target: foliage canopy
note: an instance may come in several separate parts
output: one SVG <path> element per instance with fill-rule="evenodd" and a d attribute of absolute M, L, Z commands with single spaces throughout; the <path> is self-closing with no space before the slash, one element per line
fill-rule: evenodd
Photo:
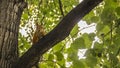
<path fill-rule="evenodd" d="M 85 21 L 88 25 L 94 23 L 96 24 L 96 31 L 93 33 L 83 33 L 82 35 L 79 25 L 76 25 L 67 38 L 63 41 L 59 43 L 43 55 L 42 62 L 38 65 L 42 68 L 67 68 L 65 67 L 74 68 L 89 68 L 87 67 L 94 68 L 101 68 L 99 67 L 107 68 L 111 68 L 111 67 L 115 68 L 120 67 L 120 52 L 119 54 L 120 48 L 120 4 L 120 0 L 104 0 L 101 4 L 94 9 L 87 15 L 81 20 Z M 33 25 L 37 22 L 43 25 L 47 33 L 52 30 L 65 15 L 79 3 L 79 0 L 39 0 L 25 0 L 28 2 L 28 6 L 25 10 L 22 16 L 21 21 L 19 37 L 19 43 L 20 55 L 21 55 L 31 47 L 30 45 L 32 44 L 31 42 L 35 26 Z M 79 51 L 83 49 L 86 49 L 82 51 L 85 52 L 84 56 L 85 58 L 80 58 Z M 97 36 L 98 40 L 94 40 Z"/>

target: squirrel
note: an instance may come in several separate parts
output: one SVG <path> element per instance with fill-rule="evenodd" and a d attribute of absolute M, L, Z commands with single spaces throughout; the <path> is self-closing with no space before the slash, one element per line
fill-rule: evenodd
<path fill-rule="evenodd" d="M 37 23 L 35 23 L 36 29 L 33 35 L 32 44 L 34 44 L 38 42 L 40 38 L 41 38 L 46 35 L 45 31 L 42 25 L 41 25 Z M 36 62 L 33 66 L 32 68 L 39 68 L 38 62 L 39 62 L 41 58 L 39 56 Z"/>
<path fill-rule="evenodd" d="M 46 34 L 44 29 L 43 26 L 37 23 L 35 23 L 36 27 L 36 29 L 33 35 L 32 43 L 34 44 L 39 41 L 39 39 L 43 37 L 44 35 L 45 37 L 45 33 Z"/>

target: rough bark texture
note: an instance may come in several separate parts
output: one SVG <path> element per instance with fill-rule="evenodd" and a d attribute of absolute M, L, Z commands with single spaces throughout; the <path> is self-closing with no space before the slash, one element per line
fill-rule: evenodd
<path fill-rule="evenodd" d="M 101 2 L 103 1 L 101 0 L 82 0 L 84 1 L 75 8 L 68 14 L 62 19 L 64 20 L 61 20 L 61 21 L 52 31 L 42 38 L 40 39 L 38 43 L 34 44 L 33 45 L 18 61 L 14 68 L 29 68 L 37 62 L 34 61 L 38 58 L 37 57 L 41 56 L 48 50 L 56 44 L 64 39 L 68 36 L 70 32 L 77 22 L 81 19 L 88 13 L 96 6 Z"/>
<path fill-rule="evenodd" d="M 12 68 L 12 66 L 16 61 L 17 59 L 18 61 L 18 35 L 20 20 L 23 9 L 25 7 L 25 3 L 21 1 L 17 0 L 0 0 L 0 68 Z"/>

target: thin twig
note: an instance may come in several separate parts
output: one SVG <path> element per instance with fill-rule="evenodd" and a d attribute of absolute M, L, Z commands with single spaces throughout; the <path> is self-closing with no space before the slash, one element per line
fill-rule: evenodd
<path fill-rule="evenodd" d="M 59 1 L 59 5 L 62 16 L 64 17 L 64 13 L 62 8 L 62 4 L 61 0 L 57 0 Z"/>
<path fill-rule="evenodd" d="M 42 0 L 40 0 L 38 6 L 39 9 L 42 3 Z"/>
<path fill-rule="evenodd" d="M 85 29 L 89 28 L 93 26 L 94 26 L 96 25 L 92 25 L 85 27 L 79 30 L 81 31 Z"/>
<path fill-rule="evenodd" d="M 116 27 L 117 26 L 114 27 L 103 36 L 105 37 L 106 36 L 113 31 Z"/>

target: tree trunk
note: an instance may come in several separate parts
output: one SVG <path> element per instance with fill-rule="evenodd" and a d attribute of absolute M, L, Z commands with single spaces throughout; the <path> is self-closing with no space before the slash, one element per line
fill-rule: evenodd
<path fill-rule="evenodd" d="M 16 59 L 17 61 L 19 57 L 18 54 L 18 37 L 19 27 L 21 15 L 24 7 L 25 7 L 25 3 L 21 0 L 20 1 L 18 0 L 0 0 L 0 68 L 11 68 L 11 67 L 16 61 Z"/>

